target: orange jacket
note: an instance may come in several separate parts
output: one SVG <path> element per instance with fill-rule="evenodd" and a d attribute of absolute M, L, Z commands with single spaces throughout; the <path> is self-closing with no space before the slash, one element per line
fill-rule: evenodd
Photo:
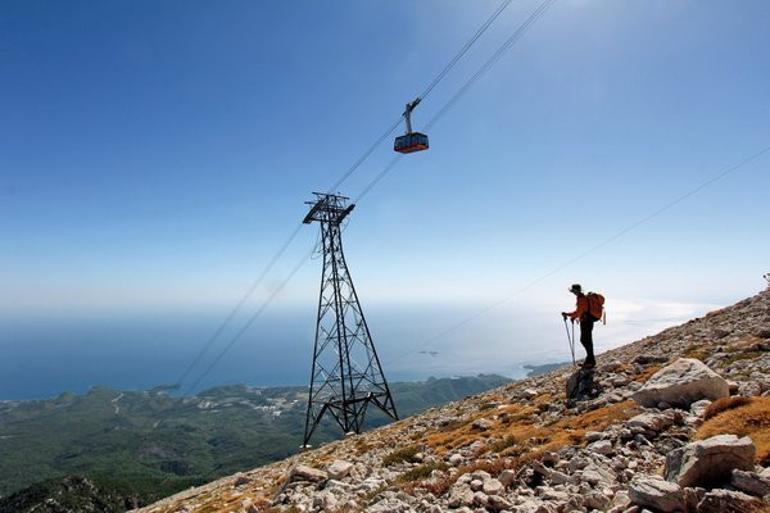
<path fill-rule="evenodd" d="M 584 314 L 589 312 L 589 301 L 587 296 L 583 294 L 577 296 L 576 311 L 566 314 L 575 321 L 582 318 Z"/>

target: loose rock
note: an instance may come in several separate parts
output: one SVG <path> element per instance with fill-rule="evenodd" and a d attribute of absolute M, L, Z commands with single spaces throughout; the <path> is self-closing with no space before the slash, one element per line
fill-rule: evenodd
<path fill-rule="evenodd" d="M 691 443 L 669 453 L 666 458 L 665 476 L 667 480 L 675 482 L 683 487 L 696 486 L 707 486 L 729 482 L 733 469 L 746 470 L 754 469 L 755 446 L 749 437 L 739 438 L 734 435 L 718 435 L 705 440 Z"/>
<path fill-rule="evenodd" d="M 647 407 L 655 407 L 662 403 L 687 408 L 694 402 L 703 399 L 715 400 L 729 395 L 729 384 L 720 376 L 700 361 L 692 358 L 681 358 L 670 365 L 658 371 L 644 384 L 642 388 L 632 394 L 632 398 L 641 405 Z"/>
<path fill-rule="evenodd" d="M 675 483 L 669 482 L 657 477 L 647 476 L 640 476 L 630 483 L 628 491 L 631 502 L 640 506 L 653 508 L 665 513 L 680 511 L 684 509 L 683 495 L 681 487 Z"/>

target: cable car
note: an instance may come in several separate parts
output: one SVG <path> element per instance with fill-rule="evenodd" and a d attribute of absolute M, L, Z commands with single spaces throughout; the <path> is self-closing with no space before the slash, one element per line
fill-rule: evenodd
<path fill-rule="evenodd" d="M 412 102 L 407 104 L 403 115 L 405 119 L 406 127 L 406 134 L 396 137 L 394 143 L 394 150 L 399 153 L 406 154 L 429 149 L 428 136 L 422 133 L 412 131 L 411 122 L 411 112 L 420 102 L 421 98 L 417 98 Z"/>

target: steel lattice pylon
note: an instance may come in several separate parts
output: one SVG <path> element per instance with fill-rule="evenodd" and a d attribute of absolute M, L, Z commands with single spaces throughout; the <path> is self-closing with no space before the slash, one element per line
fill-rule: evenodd
<path fill-rule="evenodd" d="M 345 433 L 360 432 L 368 406 L 372 404 L 394 419 L 398 419 L 395 405 L 375 348 L 345 260 L 341 237 L 341 223 L 355 207 L 346 203 L 349 198 L 333 194 L 314 193 L 318 199 L 308 203 L 312 206 L 303 223 L 319 222 L 321 233 L 320 242 L 323 255 L 323 263 L 312 368 L 309 391 L 303 447 L 308 447 L 309 441 L 323 416 L 328 411 Z"/>

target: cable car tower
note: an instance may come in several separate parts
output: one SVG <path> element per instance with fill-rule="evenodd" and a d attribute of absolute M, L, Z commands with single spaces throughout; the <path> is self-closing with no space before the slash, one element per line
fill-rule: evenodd
<path fill-rule="evenodd" d="M 303 448 L 309 447 L 309 441 L 325 413 L 329 413 L 345 433 L 351 432 L 360 433 L 367 409 L 372 404 L 394 419 L 398 419 L 396 408 L 359 301 L 343 252 L 340 225 L 356 205 L 347 203 L 349 198 L 335 194 L 315 193 L 317 199 L 306 203 L 312 205 L 303 222 L 307 224 L 316 221 L 320 223 L 323 262 L 313 358 L 303 444 Z"/>

